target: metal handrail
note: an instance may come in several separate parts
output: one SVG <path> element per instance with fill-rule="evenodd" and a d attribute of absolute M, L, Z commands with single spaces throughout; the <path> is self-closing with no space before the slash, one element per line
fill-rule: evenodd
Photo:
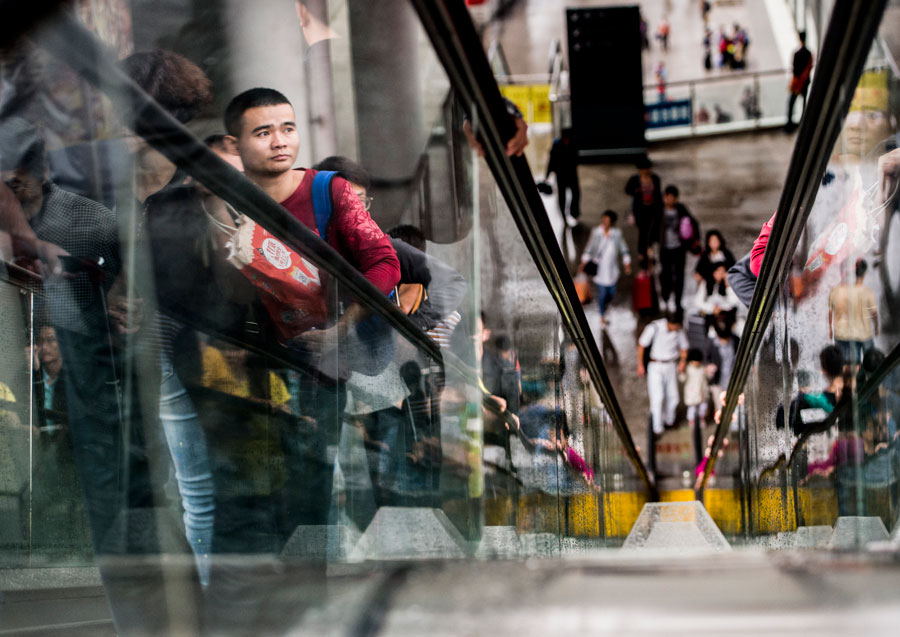
<path fill-rule="evenodd" d="M 563 324 L 576 346 L 624 447 L 638 474 L 650 491 L 651 497 L 655 497 L 655 486 L 636 448 L 584 313 L 577 297 L 567 263 L 561 252 L 526 159 L 522 157 L 508 157 L 505 151 L 506 141 L 514 134 L 515 124 L 507 113 L 487 58 L 482 51 L 477 33 L 464 4 L 450 0 L 412 0 L 432 44 L 473 123 L 477 123 L 485 151 L 485 158 L 524 241 L 559 311 Z"/>
<path fill-rule="evenodd" d="M 753 71 L 749 70 L 739 71 L 735 71 L 728 75 L 721 75 L 684 80 L 666 82 L 666 88 L 682 86 L 694 86 L 704 84 L 714 84 L 723 82 L 729 80 L 751 79 L 755 77 L 767 77 L 778 76 L 791 73 L 791 69 L 773 69 L 762 71 Z M 652 88 L 652 86 L 645 86 L 645 88 Z"/>
<path fill-rule="evenodd" d="M 868 53 L 875 36 L 887 0 L 873 0 L 869 4 L 851 0 L 837 0 L 821 52 L 816 81 L 812 85 L 808 103 L 802 119 L 781 197 L 735 361 L 719 423 L 716 430 L 705 469 L 695 485 L 698 500 L 712 471 L 757 352 L 761 344 L 792 261 L 832 150 L 837 140 Z"/>
<path fill-rule="evenodd" d="M 488 61 L 492 70 L 495 69 L 495 61 L 499 64 L 501 72 L 499 74 L 495 71 L 495 75 L 511 76 L 512 73 L 504 52 L 502 45 L 499 40 L 494 39 L 489 43 L 488 54 Z"/>

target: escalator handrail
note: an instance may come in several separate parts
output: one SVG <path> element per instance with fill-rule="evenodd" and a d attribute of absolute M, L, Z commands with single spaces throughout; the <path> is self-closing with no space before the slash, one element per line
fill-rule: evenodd
<path fill-rule="evenodd" d="M 704 472 L 696 484 L 699 499 L 713 469 L 739 399 L 774 310 L 776 300 L 783 292 L 783 286 L 833 148 L 837 140 L 867 56 L 878 29 L 886 0 L 859 1 L 855 0 L 836 0 L 824 41 L 818 66 L 801 122 L 782 193 L 740 343 L 733 366 L 724 404 Z"/>
<path fill-rule="evenodd" d="M 394 329 L 436 362 L 443 365 L 443 357 L 439 346 L 425 334 L 380 291 L 326 242 L 268 196 L 255 184 L 219 157 L 128 77 L 105 46 L 71 17 L 61 12 L 47 31 L 42 34 L 41 44 L 106 94 L 123 112 L 133 114 L 133 130 L 155 149 L 214 193 L 257 222 L 332 276 L 368 309 L 376 311 L 389 322 Z"/>
<path fill-rule="evenodd" d="M 638 474 L 653 496 L 655 486 L 636 448 L 581 305 L 572 301 L 577 297 L 567 263 L 561 252 L 526 159 L 522 157 L 511 158 L 506 155 L 504 142 L 514 134 L 515 124 L 508 115 L 476 30 L 464 4 L 450 0 L 411 0 L 437 54 L 473 123 L 478 129 L 485 151 L 485 158 L 535 264 L 556 304 L 565 327 L 576 346 L 624 447 Z"/>

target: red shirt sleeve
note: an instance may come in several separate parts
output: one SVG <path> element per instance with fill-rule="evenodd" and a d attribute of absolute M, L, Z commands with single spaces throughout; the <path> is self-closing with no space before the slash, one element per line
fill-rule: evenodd
<path fill-rule="evenodd" d="M 347 181 L 336 177 L 332 183 L 335 205 L 333 219 L 335 233 L 329 231 L 329 244 L 355 264 L 362 274 L 381 291 L 387 296 L 400 281 L 400 266 L 398 258 L 388 237 L 384 234 L 365 209 Z"/>
<path fill-rule="evenodd" d="M 754 276 L 758 277 L 765 252 L 777 212 L 762 226 L 759 236 L 756 239 L 751 250 L 750 264 L 750 268 Z"/>

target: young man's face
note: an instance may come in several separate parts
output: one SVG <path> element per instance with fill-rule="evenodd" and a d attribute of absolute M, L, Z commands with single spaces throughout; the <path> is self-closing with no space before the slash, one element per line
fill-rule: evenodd
<path fill-rule="evenodd" d="M 245 172 L 249 175 L 273 176 L 284 173 L 292 168 L 299 151 L 299 138 L 295 122 L 294 110 L 289 103 L 280 105 L 254 107 L 245 111 L 241 119 L 241 129 L 238 137 L 229 137 L 241 158 Z"/>
<path fill-rule="evenodd" d="M 664 194 L 664 203 L 667 208 L 672 208 L 676 205 L 677 201 L 677 197 L 672 194 Z"/>

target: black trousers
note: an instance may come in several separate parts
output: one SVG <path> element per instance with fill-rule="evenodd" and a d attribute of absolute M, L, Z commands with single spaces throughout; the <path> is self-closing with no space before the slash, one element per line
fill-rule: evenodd
<path fill-rule="evenodd" d="M 560 211 L 564 216 L 566 208 L 566 194 L 567 190 L 571 190 L 572 194 L 571 202 L 569 210 L 570 215 L 574 218 L 580 217 L 580 187 L 577 178 L 573 179 L 564 179 L 557 175 L 557 192 Z"/>
<path fill-rule="evenodd" d="M 803 101 L 803 108 L 805 112 L 808 89 L 808 85 L 800 94 L 791 93 L 788 101 L 787 118 L 787 126 L 791 126 L 793 124 L 792 117 L 795 103 L 798 97 L 802 97 Z"/>
<path fill-rule="evenodd" d="M 667 299 L 674 293 L 676 303 L 677 307 L 682 308 L 682 298 L 684 285 L 685 265 L 686 254 L 684 248 L 670 249 L 662 248 L 660 251 L 660 262 L 661 266 L 660 281 L 661 292 L 663 299 Z"/>

